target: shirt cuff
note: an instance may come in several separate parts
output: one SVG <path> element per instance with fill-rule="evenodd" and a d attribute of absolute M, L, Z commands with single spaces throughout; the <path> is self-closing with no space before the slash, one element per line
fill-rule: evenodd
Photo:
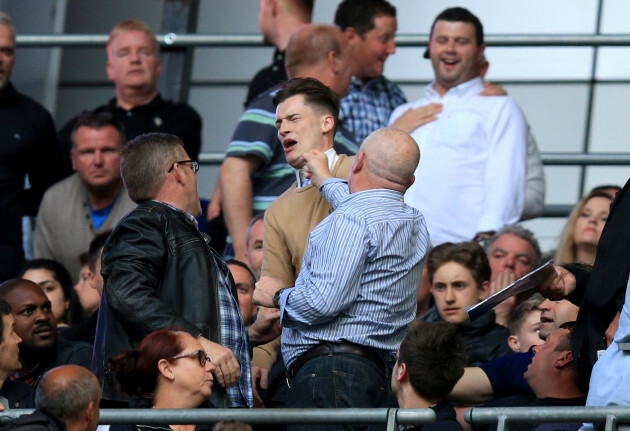
<path fill-rule="evenodd" d="M 286 288 L 282 293 L 280 296 L 279 302 L 280 308 L 280 323 L 284 325 L 283 320 L 285 316 L 285 309 L 289 294 L 296 288 L 292 287 L 290 288 Z"/>
<path fill-rule="evenodd" d="M 348 180 L 339 178 L 333 177 L 330 178 L 326 180 L 322 183 L 320 188 L 322 188 L 329 184 L 343 182 L 347 183 L 347 181 Z"/>

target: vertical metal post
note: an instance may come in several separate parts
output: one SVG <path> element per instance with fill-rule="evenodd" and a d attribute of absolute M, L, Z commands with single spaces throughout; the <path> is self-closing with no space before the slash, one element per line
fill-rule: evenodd
<path fill-rule="evenodd" d="M 617 423 L 616 416 L 614 415 L 607 415 L 606 418 L 605 427 L 605 431 L 617 431 Z"/>
<path fill-rule="evenodd" d="M 505 415 L 499 415 L 498 418 L 497 427 L 497 431 L 508 431 L 507 416 Z"/>
<path fill-rule="evenodd" d="M 163 48 L 162 56 L 162 74 L 159 86 L 160 92 L 165 99 L 171 99 L 175 101 L 187 101 L 189 91 L 194 47 L 182 48 Z M 196 31 L 199 6 L 199 0 L 164 0 L 161 27 L 161 32 L 166 34 L 171 33 L 179 34 L 186 33 L 192 33 Z"/>
<path fill-rule="evenodd" d="M 392 408 L 388 409 L 386 428 L 387 431 L 398 431 L 398 427 L 397 416 L 398 409 Z M 608 431 L 610 430 L 605 430 Z"/>
<path fill-rule="evenodd" d="M 594 45 L 593 50 L 593 57 L 587 102 L 587 107 L 585 129 L 585 133 L 582 150 L 583 153 L 587 153 L 589 149 L 590 137 L 590 132 L 592 123 L 594 95 L 595 90 L 597 66 L 598 61 L 599 47 Z M 578 201 L 585 193 L 585 182 L 586 166 L 582 166 L 580 169 L 579 192 Z M 597 17 L 595 33 L 597 35 L 601 35 L 601 24 L 602 18 L 603 0 L 599 0 L 598 3 Z"/>

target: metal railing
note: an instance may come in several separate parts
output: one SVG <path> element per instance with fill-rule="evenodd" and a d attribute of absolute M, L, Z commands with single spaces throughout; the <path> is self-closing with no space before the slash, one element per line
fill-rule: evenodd
<path fill-rule="evenodd" d="M 487 46 L 508 47 L 583 47 L 630 46 L 630 34 L 574 34 L 570 35 L 542 34 L 515 35 L 510 34 L 492 34 L 484 36 L 484 41 Z M 235 34 L 230 35 L 216 34 L 185 34 L 168 33 L 155 35 L 161 46 L 167 49 L 179 49 L 195 47 L 263 47 L 263 41 L 261 35 Z M 542 153 L 541 158 L 545 166 L 580 166 L 584 172 L 585 166 L 630 166 L 630 153 L 584 153 Z M 16 44 L 21 47 L 101 47 L 106 45 L 109 36 L 105 34 L 51 34 L 47 35 L 17 35 Z M 395 40 L 399 47 L 425 47 L 429 41 L 429 34 L 397 34 Z M 564 217 L 572 210 L 572 205 L 546 205 L 542 217 Z M 216 166 L 221 164 L 225 155 L 221 152 L 204 152 L 199 155 L 200 164 L 208 166 Z M 584 174 L 582 174 L 582 184 L 584 181 Z"/>
<path fill-rule="evenodd" d="M 630 34 L 595 35 L 585 34 L 564 35 L 550 34 L 514 35 L 492 34 L 484 36 L 484 43 L 488 46 L 513 47 L 559 47 L 574 46 L 589 47 L 612 46 L 630 46 Z M 163 47 L 256 47 L 263 46 L 263 40 L 260 35 L 234 34 L 230 35 L 214 34 L 184 34 L 168 33 L 155 35 L 158 41 Z M 17 35 L 16 44 L 21 47 L 90 47 L 105 46 L 110 35 L 98 34 L 52 34 L 48 35 Z M 422 47 L 427 45 L 429 41 L 429 34 L 397 34 L 395 38 L 396 44 L 400 47 Z"/>
<path fill-rule="evenodd" d="M 541 153 L 541 158 L 545 166 L 600 166 L 623 165 L 630 165 L 630 153 L 557 153 Z M 199 154 L 199 162 L 203 165 L 220 165 L 225 157 L 225 153 L 221 152 L 205 152 Z"/>
<path fill-rule="evenodd" d="M 485 44 L 489 46 L 516 47 L 555 47 L 578 46 L 592 47 L 609 46 L 630 46 L 630 34 L 596 35 L 583 34 L 565 35 L 550 34 L 508 35 L 494 34 L 485 36 Z M 190 47 L 260 47 L 264 45 L 261 35 L 236 34 L 232 35 L 210 34 L 182 34 L 168 33 L 155 35 L 158 41 L 163 47 L 181 48 Z M 109 35 L 103 34 L 50 34 L 48 35 L 17 35 L 16 44 L 22 47 L 103 47 L 107 42 Z M 545 165 L 583 166 L 604 165 L 630 165 L 630 153 L 542 153 L 541 157 Z M 412 47 L 423 47 L 429 43 L 429 34 L 397 34 L 396 39 L 397 46 Z M 216 152 L 207 152 L 199 154 L 199 160 L 202 165 L 220 165 L 224 158 L 224 153 Z"/>
<path fill-rule="evenodd" d="M 283 409 L 101 409 L 99 423 L 111 425 L 116 424 L 142 424 L 151 425 L 168 423 L 187 424 L 210 424 L 225 420 L 234 420 L 252 424 L 270 425 L 275 424 L 348 424 L 361 425 L 386 424 L 387 431 L 396 431 L 399 425 L 426 424 L 435 422 L 435 412 L 431 409 L 400 409 L 396 408 L 364 409 Z M 465 421 L 472 424 L 497 424 L 497 431 L 509 431 L 510 423 L 605 423 L 605 431 L 616 431 L 618 424 L 630 424 L 630 406 L 614 406 L 610 407 L 521 407 L 499 408 L 470 408 L 464 414 Z M 0 424 L 6 423 L 21 415 L 32 413 L 33 409 L 18 409 L 0 412 Z"/>
<path fill-rule="evenodd" d="M 283 409 L 127 409 L 101 409 L 99 423 L 108 425 L 119 424 L 139 424 L 152 425 L 168 423 L 187 424 L 210 424 L 230 419 L 251 424 L 338 424 L 359 425 L 386 424 L 388 431 L 398 431 L 398 424 L 405 425 L 435 423 L 435 412 L 431 409 L 399 409 L 395 408 L 365 409 Z M 21 415 L 31 413 L 33 409 L 10 410 L 0 413 L 0 424 L 8 422 Z"/>
<path fill-rule="evenodd" d="M 497 431 L 509 431 L 509 423 L 528 423 L 532 424 L 543 423 L 605 423 L 605 431 L 617 431 L 617 424 L 630 424 L 630 407 L 615 406 L 611 407 L 522 407 L 500 408 L 472 408 L 466 411 L 464 415 L 465 420 L 472 425 L 477 424 L 497 424 Z"/>

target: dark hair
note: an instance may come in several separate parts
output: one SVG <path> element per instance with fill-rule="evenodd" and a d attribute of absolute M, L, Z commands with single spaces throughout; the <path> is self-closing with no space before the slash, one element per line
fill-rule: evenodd
<path fill-rule="evenodd" d="M 81 266 L 82 267 L 86 265 L 88 265 L 88 254 L 87 252 L 83 252 L 79 255 L 78 259 Z"/>
<path fill-rule="evenodd" d="M 90 271 L 94 272 L 96 268 L 96 261 L 100 258 L 102 250 L 108 238 L 112 231 L 112 228 L 96 234 L 89 244 L 88 254 L 88 258 L 87 262 L 90 269 Z"/>
<path fill-rule="evenodd" d="M 122 151 L 121 168 L 121 174 L 130 199 L 137 203 L 152 199 L 157 195 L 164 183 L 169 168 L 179 157 L 178 147 L 184 148 L 182 140 L 174 135 L 162 133 L 149 133 L 138 136 L 126 144 Z"/>
<path fill-rule="evenodd" d="M 603 184 L 605 185 L 601 185 L 597 186 L 590 190 L 589 194 L 593 193 L 594 192 L 602 192 L 606 193 L 606 190 L 611 189 L 615 189 L 617 193 L 618 192 L 623 188 L 618 185 L 610 184 Z"/>
<path fill-rule="evenodd" d="M 568 351 L 572 351 L 572 339 L 573 333 L 576 323 L 575 321 L 568 321 L 559 325 L 559 329 L 566 329 L 570 332 L 562 335 L 559 339 L 554 351 L 559 352 Z M 585 393 L 587 393 L 589 388 L 590 373 L 584 371 L 581 366 L 571 366 L 573 372 L 572 377 L 573 382 Z M 577 361 L 577 357 L 573 356 L 574 363 Z"/>
<path fill-rule="evenodd" d="M 431 28 L 430 39 L 432 38 L 434 28 L 437 21 L 460 22 L 464 22 L 473 25 L 475 32 L 477 45 L 480 46 L 484 44 L 484 37 L 483 26 L 478 18 L 467 9 L 460 7 L 454 7 L 452 8 L 448 8 L 438 14 L 433 23 Z"/>
<path fill-rule="evenodd" d="M 4 342 L 3 336 L 4 330 L 4 322 L 1 318 L 3 316 L 11 314 L 11 307 L 4 299 L 0 299 L 0 340 L 0 344 Z"/>
<path fill-rule="evenodd" d="M 566 329 L 569 331 L 567 334 L 563 335 L 555 349 L 555 351 L 563 351 L 572 350 L 571 339 L 572 341 L 572 333 L 576 323 L 575 321 L 570 321 L 562 323 L 559 327 L 559 329 Z"/>
<path fill-rule="evenodd" d="M 235 259 L 230 259 L 225 262 L 225 263 L 229 265 L 231 264 L 234 265 L 241 267 L 247 270 L 252 279 L 253 284 L 254 283 L 256 282 L 256 278 L 254 274 L 247 264 L 239 260 Z"/>
<path fill-rule="evenodd" d="M 273 98 L 273 103 L 276 107 L 281 103 L 294 96 L 299 95 L 304 95 L 305 103 L 315 109 L 334 116 L 334 127 L 333 134 L 337 131 L 339 112 L 339 97 L 328 87 L 316 79 L 312 78 L 294 78 L 283 83 L 281 88 Z"/>
<path fill-rule="evenodd" d="M 334 23 L 343 31 L 349 27 L 353 27 L 361 37 L 375 27 L 374 19 L 380 16 L 385 15 L 396 18 L 396 8 L 385 0 L 344 0 L 339 4 L 335 14 Z"/>
<path fill-rule="evenodd" d="M 75 137 L 77 130 L 81 127 L 85 127 L 93 129 L 100 129 L 109 126 L 117 130 L 120 136 L 119 143 L 122 149 L 126 141 L 124 124 L 115 118 L 111 112 L 103 112 L 83 111 L 78 117 L 71 131 L 71 137 L 72 147 L 75 148 Z"/>
<path fill-rule="evenodd" d="M 438 245 L 431 250 L 427 259 L 427 272 L 430 282 L 433 283 L 433 277 L 438 268 L 444 264 L 450 262 L 455 262 L 463 266 L 468 269 L 479 287 L 485 282 L 490 280 L 491 276 L 491 270 L 487 256 L 483 249 L 478 243 L 470 241 L 455 244 L 449 242 Z"/>
<path fill-rule="evenodd" d="M 83 319 L 83 311 L 74 288 L 71 276 L 65 267 L 60 263 L 51 259 L 38 258 L 27 262 L 23 267 L 19 277 L 22 277 L 29 270 L 45 269 L 51 272 L 55 280 L 61 285 L 65 300 L 69 302 L 69 307 L 65 314 L 65 322 L 70 325 L 76 325 L 82 323 Z"/>
<path fill-rule="evenodd" d="M 462 375 L 467 362 L 462 341 L 456 326 L 446 322 L 437 322 L 421 321 L 412 327 L 400 346 L 400 361 L 406 365 L 410 383 L 418 395 L 431 402 L 436 403 L 446 398 Z"/>
<path fill-rule="evenodd" d="M 538 306 L 542 303 L 543 299 L 540 296 L 535 298 L 529 299 L 523 302 L 514 309 L 510 315 L 509 320 L 508 326 L 511 335 L 515 335 L 521 328 L 523 324 L 531 312 L 538 310 Z"/>
<path fill-rule="evenodd" d="M 185 347 L 180 336 L 186 332 L 169 329 L 161 329 L 151 333 L 144 338 L 137 349 L 133 349 L 119 355 L 108 357 L 109 367 L 113 373 L 121 391 L 133 396 L 139 396 L 149 399 L 153 399 L 159 373 L 158 362 L 162 359 L 172 358 L 183 352 Z"/>

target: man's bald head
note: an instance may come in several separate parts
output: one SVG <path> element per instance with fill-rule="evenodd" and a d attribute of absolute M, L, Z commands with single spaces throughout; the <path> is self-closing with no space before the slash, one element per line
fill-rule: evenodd
<path fill-rule="evenodd" d="M 345 54 L 348 50 L 348 43 L 342 32 L 336 27 L 328 25 L 305 24 L 297 31 L 292 36 L 287 47 L 285 59 L 285 63 L 290 77 L 301 77 L 305 76 L 305 70 L 312 68 L 325 61 L 331 51 L 341 55 Z"/>
<path fill-rule="evenodd" d="M 53 369 L 45 373 L 37 388 L 35 398 L 36 407 L 49 412 L 66 423 L 74 421 L 85 421 L 85 413 L 88 409 L 92 423 L 88 424 L 84 429 L 95 429 L 98 423 L 98 406 L 101 396 L 101 391 L 99 382 L 95 375 L 85 368 L 77 365 L 65 365 Z"/>
<path fill-rule="evenodd" d="M 376 130 L 366 138 L 361 147 L 360 151 L 364 153 L 366 167 L 376 183 L 380 183 L 383 187 L 403 192 L 413 183 L 414 173 L 419 162 L 420 154 L 418 146 L 414 139 L 406 131 L 389 127 Z"/>

